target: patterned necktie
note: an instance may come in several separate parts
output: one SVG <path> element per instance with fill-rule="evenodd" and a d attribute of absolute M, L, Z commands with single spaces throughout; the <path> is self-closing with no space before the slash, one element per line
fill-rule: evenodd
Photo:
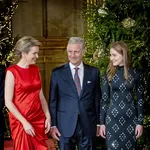
<path fill-rule="evenodd" d="M 80 80 L 79 77 L 78 72 L 79 68 L 75 68 L 74 80 L 77 90 L 79 96 L 80 96 L 81 90 Z"/>

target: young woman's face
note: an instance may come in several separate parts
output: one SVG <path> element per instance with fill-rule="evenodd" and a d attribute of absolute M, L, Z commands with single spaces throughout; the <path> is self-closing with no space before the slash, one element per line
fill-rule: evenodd
<path fill-rule="evenodd" d="M 119 53 L 113 48 L 111 48 L 110 51 L 110 59 L 114 67 L 115 66 L 120 66 L 124 65 L 123 60 L 123 55 Z"/>
<path fill-rule="evenodd" d="M 40 56 L 38 56 L 39 51 L 39 47 L 37 46 L 33 46 L 30 50 L 29 52 L 24 54 L 25 56 L 25 58 L 28 64 L 35 64 L 36 63 L 36 59 Z"/>

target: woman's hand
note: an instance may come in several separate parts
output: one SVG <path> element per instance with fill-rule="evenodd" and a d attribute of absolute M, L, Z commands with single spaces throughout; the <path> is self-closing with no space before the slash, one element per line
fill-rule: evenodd
<path fill-rule="evenodd" d="M 49 132 L 51 124 L 51 122 L 49 118 L 46 118 L 45 123 L 45 134 L 47 134 Z"/>
<path fill-rule="evenodd" d="M 23 127 L 26 133 L 32 136 L 35 136 L 34 128 L 32 126 L 28 121 L 26 121 L 23 123 Z"/>
<path fill-rule="evenodd" d="M 100 125 L 100 136 L 104 138 L 106 138 L 106 129 L 105 125 Z"/>
<path fill-rule="evenodd" d="M 137 125 L 135 131 L 136 139 L 137 139 L 142 135 L 143 131 L 143 126 L 141 125 Z"/>

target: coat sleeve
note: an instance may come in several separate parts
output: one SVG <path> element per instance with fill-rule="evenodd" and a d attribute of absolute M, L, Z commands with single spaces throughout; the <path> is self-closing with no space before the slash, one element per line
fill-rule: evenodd
<path fill-rule="evenodd" d="M 53 70 L 51 77 L 50 84 L 49 99 L 49 108 L 51 116 L 51 120 L 52 122 L 51 126 L 57 126 L 57 120 L 56 122 L 57 118 L 57 106 L 58 92 L 57 81 L 55 72 Z"/>
<path fill-rule="evenodd" d="M 109 86 L 107 78 L 107 77 L 106 73 L 102 78 L 102 86 L 101 87 L 102 93 L 100 105 L 100 123 L 101 125 L 105 124 L 105 121 L 107 108 L 109 101 L 109 92 L 110 94 L 109 89 L 110 89 Z"/>
<path fill-rule="evenodd" d="M 137 118 L 138 116 L 137 124 L 142 125 L 143 123 L 143 103 L 144 89 L 143 84 L 144 86 L 143 79 L 143 74 L 142 74 L 139 72 L 137 72 L 136 88 L 136 92 L 137 104 Z"/>

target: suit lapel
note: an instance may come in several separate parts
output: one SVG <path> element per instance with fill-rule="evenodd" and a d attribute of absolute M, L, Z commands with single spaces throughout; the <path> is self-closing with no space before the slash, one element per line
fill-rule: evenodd
<path fill-rule="evenodd" d="M 72 88 L 75 94 L 78 96 L 78 95 L 74 81 L 72 75 L 69 64 L 66 64 L 64 67 L 62 74 L 63 78 L 66 82 L 69 82 L 67 83 L 71 86 L 69 87 Z"/>
<path fill-rule="evenodd" d="M 84 71 L 83 84 L 81 93 L 80 97 L 81 97 L 86 87 L 88 79 L 89 79 L 91 72 L 91 71 L 90 67 L 85 64 L 84 65 Z"/>

